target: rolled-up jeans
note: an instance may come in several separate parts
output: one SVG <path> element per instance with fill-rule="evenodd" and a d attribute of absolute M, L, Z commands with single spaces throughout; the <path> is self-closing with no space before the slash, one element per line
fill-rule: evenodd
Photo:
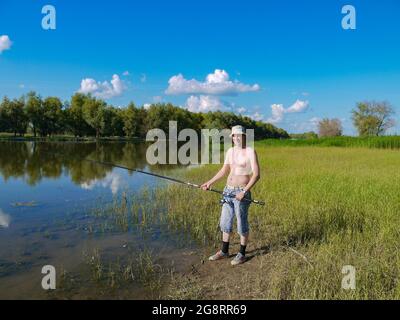
<path fill-rule="evenodd" d="M 243 200 L 239 202 L 235 197 L 237 194 L 244 191 L 244 188 L 240 187 L 232 187 L 226 186 L 224 189 L 224 194 L 225 194 L 223 198 L 224 202 L 222 208 L 220 220 L 220 227 L 222 232 L 227 233 L 231 233 L 233 230 L 233 226 L 234 218 L 236 215 L 237 223 L 237 229 L 238 233 L 242 236 L 246 236 L 249 232 L 248 215 L 248 210 L 251 202 Z M 251 199 L 251 192 L 247 191 L 244 198 Z"/>

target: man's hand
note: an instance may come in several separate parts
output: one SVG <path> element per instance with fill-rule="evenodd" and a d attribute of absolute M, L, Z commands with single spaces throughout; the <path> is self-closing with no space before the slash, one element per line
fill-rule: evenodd
<path fill-rule="evenodd" d="M 210 182 L 207 182 L 201 185 L 201 189 L 205 191 L 210 190 L 212 185 Z"/>
<path fill-rule="evenodd" d="M 238 193 L 235 198 L 237 199 L 235 200 L 241 201 L 243 200 L 245 196 L 245 192 L 241 191 L 243 192 Z"/>

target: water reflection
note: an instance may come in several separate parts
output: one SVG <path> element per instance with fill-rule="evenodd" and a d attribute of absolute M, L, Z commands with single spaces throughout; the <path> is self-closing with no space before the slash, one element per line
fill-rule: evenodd
<path fill-rule="evenodd" d="M 8 228 L 10 224 L 11 218 L 9 215 L 4 213 L 0 207 L 0 227 L 7 228 Z"/>
<path fill-rule="evenodd" d="M 110 188 L 111 191 L 113 195 L 117 194 L 120 189 L 128 186 L 126 182 L 122 180 L 124 179 L 123 178 L 120 174 L 113 172 L 109 172 L 104 179 L 101 180 L 95 179 L 89 182 L 85 182 L 81 184 L 82 189 L 90 190 L 94 189 L 97 186 L 101 186 L 104 188 Z"/>
<path fill-rule="evenodd" d="M 60 178 L 63 174 L 69 176 L 72 182 L 85 188 L 90 190 L 97 185 L 105 187 L 109 186 L 113 193 L 116 193 L 121 186 L 122 180 L 118 174 L 112 172 L 112 168 L 85 161 L 83 159 L 88 159 L 119 164 L 136 169 L 155 171 L 159 171 L 161 166 L 148 166 L 146 159 L 146 144 L 142 143 L 112 142 L 81 143 L 69 142 L 20 142 L 4 141 L 0 143 L 0 173 L 6 181 L 13 178 L 22 178 L 28 185 L 34 186 L 44 179 L 55 179 Z M 162 169 L 171 168 L 173 166 L 162 166 Z"/>

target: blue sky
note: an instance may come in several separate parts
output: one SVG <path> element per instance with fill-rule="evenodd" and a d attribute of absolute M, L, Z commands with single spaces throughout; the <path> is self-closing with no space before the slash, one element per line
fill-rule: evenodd
<path fill-rule="evenodd" d="M 55 1 L 1 0 L 0 5 L 0 36 L 6 35 L 13 44 L 0 54 L 0 96 L 16 97 L 33 89 L 44 96 L 55 95 L 67 100 L 78 89 L 105 97 L 110 104 L 123 107 L 133 100 L 138 106 L 159 101 L 169 102 L 194 110 L 230 110 L 274 123 L 290 132 L 301 132 L 315 129 L 315 120 L 326 117 L 342 118 L 346 134 L 355 134 L 350 117 L 350 111 L 359 100 L 387 100 L 395 107 L 397 126 L 391 131 L 400 133 L 400 4 L 398 0 L 340 1 L 332 0 L 322 1 L 310 0 L 254 1 L 220 0 L 186 1 L 180 0 L 160 1 Z M 343 30 L 341 9 L 346 3 L 356 7 L 357 30 Z M 50 4 L 56 8 L 56 30 L 45 30 L 41 28 L 42 6 Z"/>

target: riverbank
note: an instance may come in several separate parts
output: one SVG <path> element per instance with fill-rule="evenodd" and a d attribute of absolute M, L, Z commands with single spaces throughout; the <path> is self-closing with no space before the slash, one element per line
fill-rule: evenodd
<path fill-rule="evenodd" d="M 400 136 L 383 136 L 377 137 L 373 136 L 369 137 L 357 137 L 343 136 L 341 137 L 313 138 L 311 139 L 263 139 L 255 141 L 256 146 L 264 147 L 307 147 L 305 146 L 318 147 L 367 148 L 387 149 L 400 150 Z M 33 135 L 17 136 L 16 137 L 12 134 L 0 133 L 0 140 L 17 141 L 34 141 L 77 142 L 113 141 L 132 142 L 145 142 L 145 139 L 136 137 L 137 138 L 121 137 L 78 137 L 67 135 L 56 135 L 49 137 L 34 137 Z"/>
<path fill-rule="evenodd" d="M 182 279 L 181 287 L 191 298 L 196 291 L 198 298 L 211 299 L 400 299 L 400 255 L 398 248 L 400 237 L 398 231 L 400 203 L 400 174 L 398 170 L 400 155 L 397 151 L 369 149 L 304 147 L 292 148 L 278 147 L 274 148 L 258 147 L 262 179 L 254 189 L 253 197 L 267 201 L 266 207 L 252 206 L 250 212 L 251 240 L 248 249 L 248 262 L 241 266 L 232 268 L 229 260 L 209 262 L 206 256 L 199 256 L 195 274 L 187 274 Z M 167 218 L 171 227 L 187 231 L 192 237 L 205 244 L 211 254 L 219 248 L 220 234 L 217 227 L 220 211 L 218 196 L 169 184 L 165 194 L 165 200 L 168 206 Z M 209 165 L 187 171 L 184 178 L 195 183 L 204 182 L 216 172 L 218 167 Z M 342 269 L 349 265 L 354 266 L 356 273 L 356 290 L 346 290 L 342 289 Z M 235 255 L 240 245 L 236 234 L 231 247 L 231 254 Z M 221 182 L 216 188 L 224 187 Z"/>
<path fill-rule="evenodd" d="M 141 138 L 116 137 L 102 137 L 98 138 L 94 137 L 78 137 L 67 135 L 56 135 L 48 137 L 38 137 L 40 136 L 34 137 L 33 135 L 15 136 L 12 134 L 8 134 L 0 133 L 0 140 L 13 141 L 33 141 L 44 142 L 48 141 L 65 142 L 69 141 L 74 142 L 79 142 L 84 141 L 82 142 L 109 141 L 120 141 L 127 142 L 131 141 L 136 142 L 144 142 L 145 140 Z"/>

